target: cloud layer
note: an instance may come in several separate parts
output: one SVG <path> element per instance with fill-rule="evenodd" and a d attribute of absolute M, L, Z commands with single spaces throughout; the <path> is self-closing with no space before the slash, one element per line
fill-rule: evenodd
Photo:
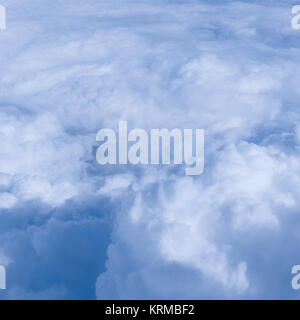
<path fill-rule="evenodd" d="M 299 294 L 291 289 L 291 266 L 300 263 L 299 245 L 300 117 L 298 106 L 300 95 L 299 34 L 290 27 L 292 1 L 153 1 L 39 0 L 1 0 L 7 11 L 7 30 L 0 32 L 0 263 L 7 267 L 7 291 L 0 293 L 2 299 L 61 299 L 222 298 L 299 298 Z M 184 167 L 146 166 L 98 166 L 95 155 L 97 130 L 104 127 L 117 129 L 119 120 L 127 120 L 130 128 L 204 128 L 206 133 L 205 168 L 203 175 L 193 178 L 184 176 Z"/>

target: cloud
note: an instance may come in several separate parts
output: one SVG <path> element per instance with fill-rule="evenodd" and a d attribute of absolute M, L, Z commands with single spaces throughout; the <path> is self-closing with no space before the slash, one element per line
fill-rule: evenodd
<path fill-rule="evenodd" d="M 299 60 L 298 35 L 290 27 L 290 1 L 253 1 L 249 2 L 221 1 L 107 1 L 81 0 L 29 1 L 1 0 L 7 9 L 7 30 L 0 33 L 1 49 L 0 76 L 0 256 L 6 265 L 9 284 L 5 298 L 55 299 L 98 298 L 297 298 L 297 292 L 290 291 L 288 275 L 292 265 L 299 264 L 298 242 L 299 156 Z M 205 172 L 199 177 L 185 177 L 183 167 L 141 166 L 122 166 L 102 167 L 97 164 L 95 155 L 97 130 L 106 127 L 117 129 L 119 120 L 127 120 L 130 128 L 204 128 L 206 133 Z"/>
<path fill-rule="evenodd" d="M 0 206 L 1 208 L 5 208 L 7 209 L 11 207 L 15 204 L 16 204 L 17 200 L 15 196 L 9 193 L 5 192 L 0 194 Z"/>

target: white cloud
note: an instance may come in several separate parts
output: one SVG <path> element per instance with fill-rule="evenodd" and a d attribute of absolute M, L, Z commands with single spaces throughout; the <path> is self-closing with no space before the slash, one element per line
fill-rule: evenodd
<path fill-rule="evenodd" d="M 5 192 L 4 193 L 0 193 L 0 208 L 7 209 L 11 208 L 13 206 L 17 203 L 17 198 L 12 194 Z"/>
<path fill-rule="evenodd" d="M 106 1 L 78 0 L 75 6 L 72 1 L 11 1 L 6 5 L 9 15 L 7 32 L 1 37 L 0 118 L 0 207 L 13 210 L 19 206 L 24 213 L 19 223 L 4 219 L 3 228 L 12 228 L 11 238 L 0 237 L 1 245 L 11 254 L 23 252 L 24 237 L 31 244 L 31 224 L 41 231 L 50 221 L 37 219 L 27 203 L 36 200 L 49 207 L 56 220 L 57 210 L 65 218 L 71 210 L 72 219 L 78 219 L 77 210 L 68 202 L 77 199 L 89 203 L 91 198 L 109 199 L 109 206 L 90 208 L 86 215 L 103 210 L 112 214 L 114 229 L 106 263 L 107 272 L 98 271 L 97 293 L 99 298 L 112 297 L 182 298 L 187 297 L 247 297 L 271 292 L 265 280 L 258 286 L 257 278 L 263 259 L 256 261 L 246 243 L 261 233 L 268 239 L 274 239 L 274 234 L 297 234 L 297 224 L 291 233 L 286 222 L 294 219 L 299 205 L 299 118 L 298 113 L 299 53 L 297 47 L 289 48 L 284 40 L 294 36 L 289 28 L 289 9 L 284 2 L 274 5 L 222 2 L 214 5 L 206 1 L 171 2 L 167 1 Z M 129 127 L 156 128 L 204 128 L 206 132 L 206 163 L 204 175 L 196 179 L 187 178 L 171 168 L 151 167 L 106 168 L 98 166 L 92 152 L 97 131 L 104 127 L 116 128 L 120 120 L 128 120 Z M 65 287 L 51 285 L 47 288 L 22 288 L 17 284 L 10 297 L 68 296 Z M 33 248 L 28 246 L 32 263 L 28 268 L 28 278 L 34 273 L 35 255 L 41 257 L 46 250 L 38 241 L 47 243 L 49 238 L 35 239 Z M 253 248 L 274 260 L 278 257 L 269 246 L 260 244 Z M 87 238 L 90 229 L 83 224 L 82 229 Z M 177 282 L 172 278 L 175 273 Z"/>
<path fill-rule="evenodd" d="M 122 174 L 118 175 L 114 175 L 111 177 L 106 177 L 104 186 L 102 186 L 98 192 L 103 195 L 106 195 L 114 197 L 115 196 L 122 196 L 128 187 L 133 183 L 134 179 L 135 178 L 127 174 Z"/>

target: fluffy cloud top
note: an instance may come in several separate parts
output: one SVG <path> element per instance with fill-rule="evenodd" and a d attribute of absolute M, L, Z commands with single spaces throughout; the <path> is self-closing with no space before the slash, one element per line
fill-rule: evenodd
<path fill-rule="evenodd" d="M 299 34 L 290 27 L 292 1 L 191 1 L 77 0 L 1 0 L 7 11 L 7 30 L 0 33 L 0 263 L 7 267 L 7 292 L 1 292 L 1 298 L 51 299 L 162 298 L 299 298 L 299 294 L 291 289 L 290 267 L 300 263 L 299 245 L 300 119 L 298 104 L 300 97 Z M 97 130 L 104 127 L 117 128 L 119 120 L 127 120 L 131 128 L 204 128 L 206 133 L 205 172 L 199 177 L 185 177 L 184 168 L 157 166 L 98 166 L 95 155 Z"/>

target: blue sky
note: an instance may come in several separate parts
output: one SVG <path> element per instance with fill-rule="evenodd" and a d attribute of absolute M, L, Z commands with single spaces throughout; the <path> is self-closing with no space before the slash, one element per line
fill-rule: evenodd
<path fill-rule="evenodd" d="M 120 0 L 0 0 L 7 10 L 7 29 L 0 33 L 0 262 L 7 270 L 7 290 L 0 292 L 0 299 L 221 299 L 298 299 L 300 292 L 291 289 L 291 267 L 300 263 L 300 208 L 300 112 L 300 32 L 291 28 L 291 8 L 297 1 L 280 1 Z M 97 131 L 103 127 L 117 128 L 119 120 L 127 120 L 130 128 L 205 128 L 206 136 L 204 173 L 198 177 L 185 177 L 184 169 L 165 166 L 99 166 L 95 156 Z"/>

